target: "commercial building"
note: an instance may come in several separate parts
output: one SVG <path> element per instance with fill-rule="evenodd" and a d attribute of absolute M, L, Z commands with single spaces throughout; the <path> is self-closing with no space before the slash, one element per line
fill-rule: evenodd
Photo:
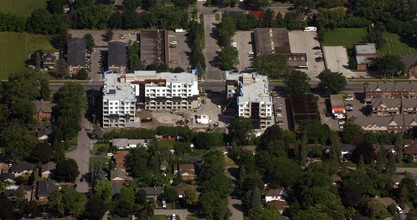
<path fill-rule="evenodd" d="M 169 51 L 168 32 L 165 30 L 158 29 L 154 30 L 141 30 L 139 35 L 140 47 L 140 57 L 142 62 L 145 66 L 153 64 L 156 65 L 165 64 L 169 64 Z"/>
<path fill-rule="evenodd" d="M 289 31 L 285 28 L 257 28 L 254 30 L 255 50 L 255 56 L 265 55 L 280 54 L 288 57 L 288 66 L 292 68 L 303 68 L 307 67 L 308 63 L 307 61 L 307 57 L 305 53 L 292 53 L 291 51 L 289 39 Z"/>
<path fill-rule="evenodd" d="M 67 49 L 67 62 L 69 74 L 72 75 L 77 73 L 86 66 L 86 40 L 82 38 L 73 38 L 68 40 Z"/>
<path fill-rule="evenodd" d="M 237 107 L 237 116 L 240 117 L 249 118 L 253 120 L 258 124 L 260 129 L 265 129 L 268 127 L 273 125 L 273 112 L 272 108 L 273 104 L 272 98 L 269 93 L 269 85 L 267 76 L 262 76 L 255 73 L 250 74 L 244 73 L 246 74 L 227 74 L 226 79 L 226 96 L 230 103 L 231 99 L 236 99 Z"/>
<path fill-rule="evenodd" d="M 194 74 L 188 73 L 157 73 L 154 71 L 135 71 L 134 73 L 122 74 L 108 74 L 104 76 L 103 101 L 103 127 L 136 127 L 140 125 L 140 118 L 136 116 L 136 110 L 142 109 L 151 110 L 163 109 L 167 110 L 186 109 L 192 109 L 197 108 L 199 95 L 197 78 Z"/>
<path fill-rule="evenodd" d="M 109 43 L 108 48 L 108 69 L 114 71 L 112 72 L 124 74 L 126 73 L 127 57 L 127 47 L 125 43 L 118 41 L 114 41 Z"/>
<path fill-rule="evenodd" d="M 376 60 L 377 56 L 378 57 L 375 43 L 367 43 L 365 44 L 359 44 L 355 45 L 354 50 L 355 48 L 355 53 L 357 65 L 357 69 L 360 70 L 365 70 L 367 69 L 369 65 L 373 64 Z"/>

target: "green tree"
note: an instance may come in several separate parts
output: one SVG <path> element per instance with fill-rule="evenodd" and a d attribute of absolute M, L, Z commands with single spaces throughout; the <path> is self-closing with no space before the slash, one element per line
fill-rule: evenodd
<path fill-rule="evenodd" d="M 256 187 L 252 190 L 251 201 L 251 210 L 257 211 L 262 209 L 262 205 L 260 191 L 258 187 Z"/>
<path fill-rule="evenodd" d="M 252 220 L 264 220 L 279 219 L 280 215 L 278 209 L 273 206 L 269 205 L 265 205 L 267 206 L 263 209 L 261 209 L 254 211 L 251 210 L 249 214 L 249 219 Z"/>
<path fill-rule="evenodd" d="M 167 202 L 173 202 L 177 200 L 178 198 L 178 194 L 175 188 L 170 187 L 170 188 L 165 189 L 165 193 L 164 191 L 163 196 L 165 198 Z"/>
<path fill-rule="evenodd" d="M 278 78 L 282 77 L 286 75 L 288 71 L 287 57 L 283 55 L 279 54 L 273 54 L 271 55 L 257 55 L 253 62 L 253 66 L 259 74 L 264 75 L 266 75 L 271 78 Z"/>
<path fill-rule="evenodd" d="M 236 20 L 236 26 L 238 30 L 241 30 L 246 31 L 251 30 L 257 27 L 258 27 L 259 22 L 255 15 L 251 14 L 247 14 L 240 17 Z"/>
<path fill-rule="evenodd" d="M 236 48 L 229 44 L 226 44 L 221 50 L 218 54 L 218 55 L 217 59 L 221 69 L 224 70 L 230 70 L 234 67 L 239 63 L 238 57 L 238 53 L 237 48 Z"/>
<path fill-rule="evenodd" d="M 221 198 L 219 194 L 215 191 L 210 191 L 205 193 L 204 192 L 201 196 L 200 201 L 200 206 L 202 210 L 204 215 L 209 219 L 224 219 L 228 217 L 230 211 L 227 207 L 227 202 L 225 199 Z"/>
<path fill-rule="evenodd" d="M 90 33 L 88 33 L 84 35 L 84 39 L 86 40 L 86 47 L 88 52 L 90 53 L 92 52 L 95 45 L 95 43 L 94 39 Z"/>
<path fill-rule="evenodd" d="M 189 205 L 196 205 L 198 202 L 198 196 L 197 192 L 195 188 L 189 185 L 187 185 L 185 189 L 185 200 L 188 206 Z"/>
<path fill-rule="evenodd" d="M 112 39 L 114 34 L 112 30 L 111 29 L 107 29 L 104 35 L 103 34 L 103 39 L 108 42 L 110 42 Z"/>
<path fill-rule="evenodd" d="M 232 38 L 235 34 L 236 32 L 236 28 L 235 23 L 231 17 L 226 14 L 225 13 L 222 17 L 222 21 L 217 25 L 217 36 L 218 44 L 221 46 L 225 46 L 229 44 L 230 44 Z"/>
<path fill-rule="evenodd" d="M 81 70 L 80 69 L 76 75 L 74 75 L 74 78 L 80 80 L 84 80 L 88 79 L 89 74 L 87 70 L 83 68 Z"/>
<path fill-rule="evenodd" d="M 128 49 L 128 66 L 129 70 L 134 71 L 139 69 L 139 49 L 140 51 L 139 44 L 136 42 L 134 42 Z"/>
<path fill-rule="evenodd" d="M 38 98 L 45 100 L 50 100 L 51 96 L 51 91 L 49 87 L 49 82 L 47 78 L 45 77 L 41 77 L 40 80 L 40 97 Z"/>
<path fill-rule="evenodd" d="M 300 168 L 296 162 L 287 158 L 277 158 L 274 162 L 272 168 L 272 169 L 267 171 L 267 179 L 270 183 L 272 187 L 281 187 L 279 186 L 285 187 L 290 186 L 295 183 L 298 178 L 302 175 Z"/>
<path fill-rule="evenodd" d="M 63 188 L 62 191 L 62 202 L 63 202 L 66 213 L 70 213 L 76 217 L 78 217 L 84 212 L 86 203 L 87 203 L 87 199 L 86 196 L 81 193 L 77 192 L 74 188 L 68 187 L 70 188 Z"/>
<path fill-rule="evenodd" d="M 378 50 L 379 49 L 384 45 L 385 41 L 381 31 L 377 28 L 368 27 L 367 31 L 367 35 L 364 37 L 363 38 L 364 41 L 368 43 L 375 43 Z"/>
<path fill-rule="evenodd" d="M 47 1 L 47 9 L 51 14 L 58 13 L 58 14 L 63 12 L 63 9 L 66 2 L 65 0 L 51 0 Z"/>
<path fill-rule="evenodd" d="M 360 125 L 350 123 L 349 122 L 345 124 L 344 127 L 342 134 L 342 140 L 345 144 L 346 143 L 352 144 L 361 142 L 363 139 L 364 132 Z M 359 142 L 358 140 L 359 138 Z"/>
<path fill-rule="evenodd" d="M 250 120 L 245 118 L 236 118 L 228 125 L 229 136 L 231 143 L 235 143 L 238 145 L 243 145 L 251 143 L 253 136 L 253 126 Z"/>
<path fill-rule="evenodd" d="M 93 189 L 94 195 L 100 198 L 105 200 L 109 199 L 112 194 L 112 190 L 113 190 L 111 182 L 107 180 L 98 180 L 95 184 L 94 188 Z"/>
<path fill-rule="evenodd" d="M 0 134 L 0 146 L 4 147 L 4 151 L 12 160 L 17 161 L 22 160 L 27 157 L 31 154 L 32 150 L 38 143 L 37 138 L 28 132 L 27 128 L 21 124 L 17 122 L 12 122 L 6 127 L 8 128 L 3 130 Z"/>
<path fill-rule="evenodd" d="M 62 25 L 58 27 L 58 29 L 56 35 L 52 37 L 51 42 L 52 46 L 57 49 L 60 49 L 62 52 L 67 44 L 68 38 L 69 40 L 68 28 L 66 25 Z"/>
<path fill-rule="evenodd" d="M 131 204 L 134 204 L 135 200 L 135 193 L 133 189 L 134 188 L 128 187 L 123 187 L 120 191 L 119 200 L 122 200 L 127 202 Z"/>
<path fill-rule="evenodd" d="M 403 146 L 404 146 L 403 141 L 402 135 L 398 134 L 397 136 L 396 134 L 395 143 L 395 150 L 397 154 L 397 162 L 401 162 L 402 161 L 404 157 Z"/>
<path fill-rule="evenodd" d="M 54 177 L 55 175 L 56 180 L 64 182 L 74 182 L 76 178 L 79 174 L 78 166 L 76 162 L 72 159 L 66 159 L 66 160 L 59 162 L 56 167 L 55 173 Z"/>
<path fill-rule="evenodd" d="M 87 219 L 101 219 L 103 216 L 106 210 L 105 204 L 101 197 L 94 196 L 90 199 L 89 199 L 85 207 L 85 210 L 83 216 L 84 217 Z"/>
<path fill-rule="evenodd" d="M 369 216 L 375 218 L 380 218 L 384 217 L 388 214 L 384 204 L 381 199 L 375 198 L 371 198 L 365 205 L 365 211 L 368 217 Z"/>
<path fill-rule="evenodd" d="M 295 215 L 293 219 L 296 220 L 328 220 L 333 219 L 326 214 L 321 212 L 320 212 L 316 209 L 312 207 L 308 208 L 310 209 L 300 211 Z"/>
<path fill-rule="evenodd" d="M 321 72 L 318 77 L 321 81 L 319 84 L 319 87 L 326 89 L 332 94 L 336 94 L 339 93 L 344 90 L 347 84 L 347 81 L 345 75 L 344 77 L 342 73 L 335 73 L 328 71 L 330 70 L 326 70 L 322 72 Z"/>
<path fill-rule="evenodd" d="M 366 173 L 362 170 L 356 170 L 358 171 L 351 172 L 344 178 L 342 180 L 342 198 L 345 204 L 346 204 L 350 206 L 357 206 L 361 200 L 363 198 L 371 192 L 374 191 L 372 184 L 369 184 L 373 182 L 372 181 Z"/>
<path fill-rule="evenodd" d="M 260 18 L 259 22 L 259 26 L 263 28 L 271 28 L 276 26 L 275 20 L 274 17 L 274 12 L 270 9 L 266 9 Z"/>
<path fill-rule="evenodd" d="M 50 144 L 48 143 L 40 143 L 36 145 L 32 151 L 32 152 L 29 159 L 30 159 L 31 162 L 38 163 L 38 162 L 42 163 L 46 163 L 50 161 L 52 156 L 52 148 Z"/>
<path fill-rule="evenodd" d="M 31 33 L 42 34 L 55 34 L 56 32 L 57 27 L 59 24 L 54 18 L 54 16 L 49 13 L 46 9 L 35 9 L 31 14 L 26 23 L 26 31 Z"/>
<path fill-rule="evenodd" d="M 112 214 L 119 215 L 117 216 L 123 217 L 127 217 L 135 212 L 135 207 L 133 203 L 130 203 L 124 200 L 118 200 L 115 202 L 116 204 L 112 210 Z"/>
<path fill-rule="evenodd" d="M 396 75 L 397 75 L 398 72 L 404 72 L 405 68 L 405 64 L 401 61 L 401 58 L 397 55 L 388 55 L 381 57 L 377 62 L 377 66 L 379 70 L 385 74 L 385 76 Z"/>
<path fill-rule="evenodd" d="M 12 103 L 9 110 L 9 115 L 10 119 L 18 121 L 22 124 L 27 125 L 29 124 L 33 124 L 34 120 L 33 116 L 35 113 L 35 106 L 32 101 L 28 99 L 24 99 L 15 97 L 12 97 L 11 102 L 12 100 Z"/>
<path fill-rule="evenodd" d="M 391 151 L 388 155 L 388 163 L 386 165 L 386 172 L 391 174 L 395 172 L 396 168 L 396 162 L 394 154 Z"/>
<path fill-rule="evenodd" d="M 62 196 L 63 197 L 62 193 L 58 190 L 54 190 L 56 191 L 51 192 L 48 198 L 48 202 L 47 204 L 50 209 L 51 210 L 57 212 L 61 214 L 64 214 L 65 209 Z"/>
<path fill-rule="evenodd" d="M 306 73 L 296 70 L 292 70 L 285 79 L 284 82 L 286 89 L 286 91 L 290 94 L 302 94 L 310 92 L 310 87 L 309 83 L 310 79 L 307 75 Z"/>

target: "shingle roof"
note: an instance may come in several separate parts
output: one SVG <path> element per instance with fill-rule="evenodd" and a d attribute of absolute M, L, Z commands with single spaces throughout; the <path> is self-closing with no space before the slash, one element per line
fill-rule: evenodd
<path fill-rule="evenodd" d="M 52 107 L 56 104 L 54 104 L 49 101 L 45 101 L 43 100 L 37 101 L 38 100 L 32 102 L 34 103 L 36 112 L 52 113 Z"/>
<path fill-rule="evenodd" d="M 282 189 L 270 189 L 265 192 L 265 196 L 278 196 L 282 194 Z"/>
<path fill-rule="evenodd" d="M 41 166 L 41 173 L 48 171 L 51 171 L 56 169 L 56 164 L 53 162 L 49 162 Z"/>
<path fill-rule="evenodd" d="M 48 197 L 50 193 L 56 189 L 56 187 L 53 181 L 51 180 L 42 180 L 38 182 L 38 184 L 37 193 L 38 197 Z"/>
<path fill-rule="evenodd" d="M 139 190 L 143 189 L 146 193 L 146 195 L 151 196 L 159 195 L 162 194 L 162 188 L 161 186 L 158 186 L 154 187 L 147 187 L 139 189 Z"/>
<path fill-rule="evenodd" d="M 1 177 L 1 180 L 4 181 L 8 179 L 13 180 L 15 180 L 15 175 L 14 175 L 11 173 L 3 173 Z"/>
<path fill-rule="evenodd" d="M 369 83 L 367 87 L 366 86 L 365 91 L 385 91 L 389 92 L 394 91 L 417 91 L 417 83 L 399 82 L 384 82 L 382 83 Z"/>
<path fill-rule="evenodd" d="M 128 176 L 126 171 L 122 169 L 118 168 L 116 168 L 112 170 L 110 175 L 110 179 L 112 180 L 116 178 L 120 178 L 124 180 L 131 180 L 131 177 Z"/>
<path fill-rule="evenodd" d="M 34 165 L 30 163 L 24 163 L 20 164 L 13 164 L 13 165 L 10 170 L 10 172 L 14 173 L 18 173 L 26 170 L 32 170 L 34 169 Z"/>
<path fill-rule="evenodd" d="M 386 98 L 374 98 L 376 99 L 372 99 L 372 107 L 375 108 L 380 107 L 378 106 L 384 105 L 388 108 L 396 108 L 394 107 L 400 108 L 401 106 L 401 99 L 397 98 L 392 99 Z"/>
<path fill-rule="evenodd" d="M 68 47 L 67 60 L 67 64 L 70 66 L 84 66 L 86 61 L 85 56 L 86 44 L 86 40 L 81 38 L 73 38 L 68 40 Z"/>
<path fill-rule="evenodd" d="M 412 67 L 417 66 L 417 56 L 403 56 L 402 55 L 401 60 L 404 64 L 405 65 L 405 69 L 406 71 L 410 69 Z"/>
<path fill-rule="evenodd" d="M 126 44 L 122 42 L 117 41 L 113 41 L 108 44 L 108 66 L 126 66 L 127 62 L 127 55 Z"/>

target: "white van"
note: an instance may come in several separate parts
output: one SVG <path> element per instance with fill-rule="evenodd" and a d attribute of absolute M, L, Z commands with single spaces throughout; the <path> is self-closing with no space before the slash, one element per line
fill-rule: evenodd
<path fill-rule="evenodd" d="M 312 27 L 306 27 L 304 28 L 304 32 L 316 32 L 317 31 L 317 27 L 316 27 L 310 26 Z"/>
<path fill-rule="evenodd" d="M 185 30 L 181 28 L 179 29 L 175 29 L 175 32 L 178 33 L 184 33 L 185 31 Z"/>

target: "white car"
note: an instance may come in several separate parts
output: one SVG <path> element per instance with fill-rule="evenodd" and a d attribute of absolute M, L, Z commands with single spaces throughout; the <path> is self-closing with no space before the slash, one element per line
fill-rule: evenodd
<path fill-rule="evenodd" d="M 237 42 L 231 42 L 231 45 L 236 48 L 237 48 Z"/>
<path fill-rule="evenodd" d="M 248 54 L 250 55 L 254 55 L 254 52 L 253 51 L 249 51 Z"/>
<path fill-rule="evenodd" d="M 282 117 L 282 114 L 281 113 L 277 113 L 277 117 Z"/>
<path fill-rule="evenodd" d="M 114 154 L 112 153 L 107 153 L 106 156 L 109 157 L 113 157 Z"/>
<path fill-rule="evenodd" d="M 345 101 L 353 101 L 354 99 L 352 98 L 354 97 L 349 95 L 345 97 Z"/>

